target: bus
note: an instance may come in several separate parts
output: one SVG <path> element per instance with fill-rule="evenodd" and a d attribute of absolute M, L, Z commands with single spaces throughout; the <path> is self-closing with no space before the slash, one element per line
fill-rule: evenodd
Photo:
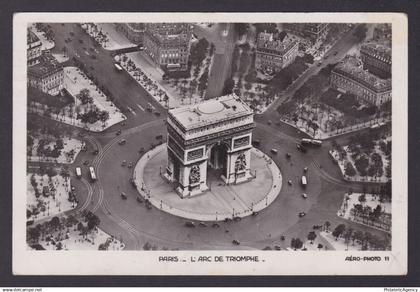
<path fill-rule="evenodd" d="M 322 145 L 322 141 L 321 140 L 311 139 L 310 139 L 305 138 L 301 139 L 301 144 L 304 145 L 316 146 L 320 146 Z"/>
<path fill-rule="evenodd" d="M 306 187 L 307 183 L 307 181 L 306 176 L 302 176 L 301 182 L 303 187 Z"/>
<path fill-rule="evenodd" d="M 122 71 L 123 69 L 120 65 L 119 63 L 114 63 L 114 65 L 117 71 Z"/>
<path fill-rule="evenodd" d="M 89 170 L 91 178 L 92 181 L 96 181 L 97 180 L 94 169 L 93 167 L 89 167 Z"/>
<path fill-rule="evenodd" d="M 81 172 L 81 168 L 80 167 L 76 167 L 75 172 L 76 170 L 76 176 L 77 178 L 81 178 L 82 173 Z"/>

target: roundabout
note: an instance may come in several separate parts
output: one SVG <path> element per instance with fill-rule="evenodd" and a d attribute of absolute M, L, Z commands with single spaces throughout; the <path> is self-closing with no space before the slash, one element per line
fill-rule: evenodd
<path fill-rule="evenodd" d="M 282 177 L 279 169 L 272 159 L 256 148 L 252 148 L 251 159 L 253 178 L 245 182 L 237 184 L 226 184 L 220 177 L 220 173 L 208 168 L 207 191 L 197 196 L 181 198 L 175 189 L 175 185 L 167 180 L 162 173 L 168 157 L 166 144 L 161 144 L 143 155 L 136 165 L 134 172 L 134 178 L 139 194 L 145 199 L 149 200 L 152 205 L 161 210 L 170 214 L 184 218 L 201 221 L 218 221 L 241 218 L 254 214 L 269 206 L 276 198 L 280 191 L 282 184 Z"/>

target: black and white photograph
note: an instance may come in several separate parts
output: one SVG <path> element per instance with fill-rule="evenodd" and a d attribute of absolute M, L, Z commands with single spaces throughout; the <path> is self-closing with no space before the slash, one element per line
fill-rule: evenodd
<path fill-rule="evenodd" d="M 126 16 L 105 14 L 100 17 L 94 14 L 74 19 L 52 13 L 21 18 L 13 37 L 21 46 L 14 53 L 20 64 L 13 80 L 25 97 L 13 97 L 23 115 L 15 118 L 21 126 L 19 153 L 20 173 L 26 176 L 13 179 L 20 191 L 14 193 L 14 209 L 19 203 L 20 233 L 14 239 L 20 250 L 35 256 L 90 255 L 100 258 L 116 257 L 127 252 L 137 260 L 154 255 L 153 264 L 168 265 L 174 274 L 184 264 L 192 272 L 195 262 L 271 264 L 258 273 L 282 273 L 268 268 L 281 264 L 273 258 L 287 256 L 287 262 L 304 255 L 306 265 L 315 268 L 310 262 L 310 255 L 318 259 L 340 252 L 339 265 L 367 255 L 370 261 L 394 261 L 387 256 L 407 247 L 396 247 L 396 238 L 406 238 L 407 196 L 403 170 L 394 168 L 394 164 L 406 165 L 406 154 L 400 153 L 406 138 L 404 107 L 406 103 L 406 29 L 398 16 L 362 18 L 358 12 L 332 17 L 284 17 L 261 13 L 254 21 L 251 15 L 238 22 L 230 14 L 218 20 L 203 14 L 187 17 L 135 14 Z M 404 273 L 404 258 L 392 266 Z M 325 261 L 334 264 L 334 257 Z M 400 186 L 396 193 L 394 183 Z"/>

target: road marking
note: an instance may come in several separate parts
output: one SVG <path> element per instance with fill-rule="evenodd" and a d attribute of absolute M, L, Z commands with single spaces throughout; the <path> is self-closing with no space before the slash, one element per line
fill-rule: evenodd
<path fill-rule="evenodd" d="M 137 115 L 137 114 L 131 107 L 127 106 L 127 108 L 132 114 Z"/>
<path fill-rule="evenodd" d="M 145 111 L 143 107 L 141 105 L 137 104 L 136 103 L 137 107 L 138 107 L 143 111 Z"/>

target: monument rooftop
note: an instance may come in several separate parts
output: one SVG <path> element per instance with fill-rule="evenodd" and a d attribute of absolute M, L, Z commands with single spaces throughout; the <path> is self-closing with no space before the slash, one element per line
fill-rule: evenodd
<path fill-rule="evenodd" d="M 239 97 L 234 94 L 228 95 L 208 100 L 198 104 L 184 106 L 179 108 L 173 109 L 169 111 L 169 115 L 173 119 L 186 130 L 189 130 L 224 121 L 244 116 L 248 116 L 253 114 L 253 112 L 246 103 L 242 101 Z"/>

